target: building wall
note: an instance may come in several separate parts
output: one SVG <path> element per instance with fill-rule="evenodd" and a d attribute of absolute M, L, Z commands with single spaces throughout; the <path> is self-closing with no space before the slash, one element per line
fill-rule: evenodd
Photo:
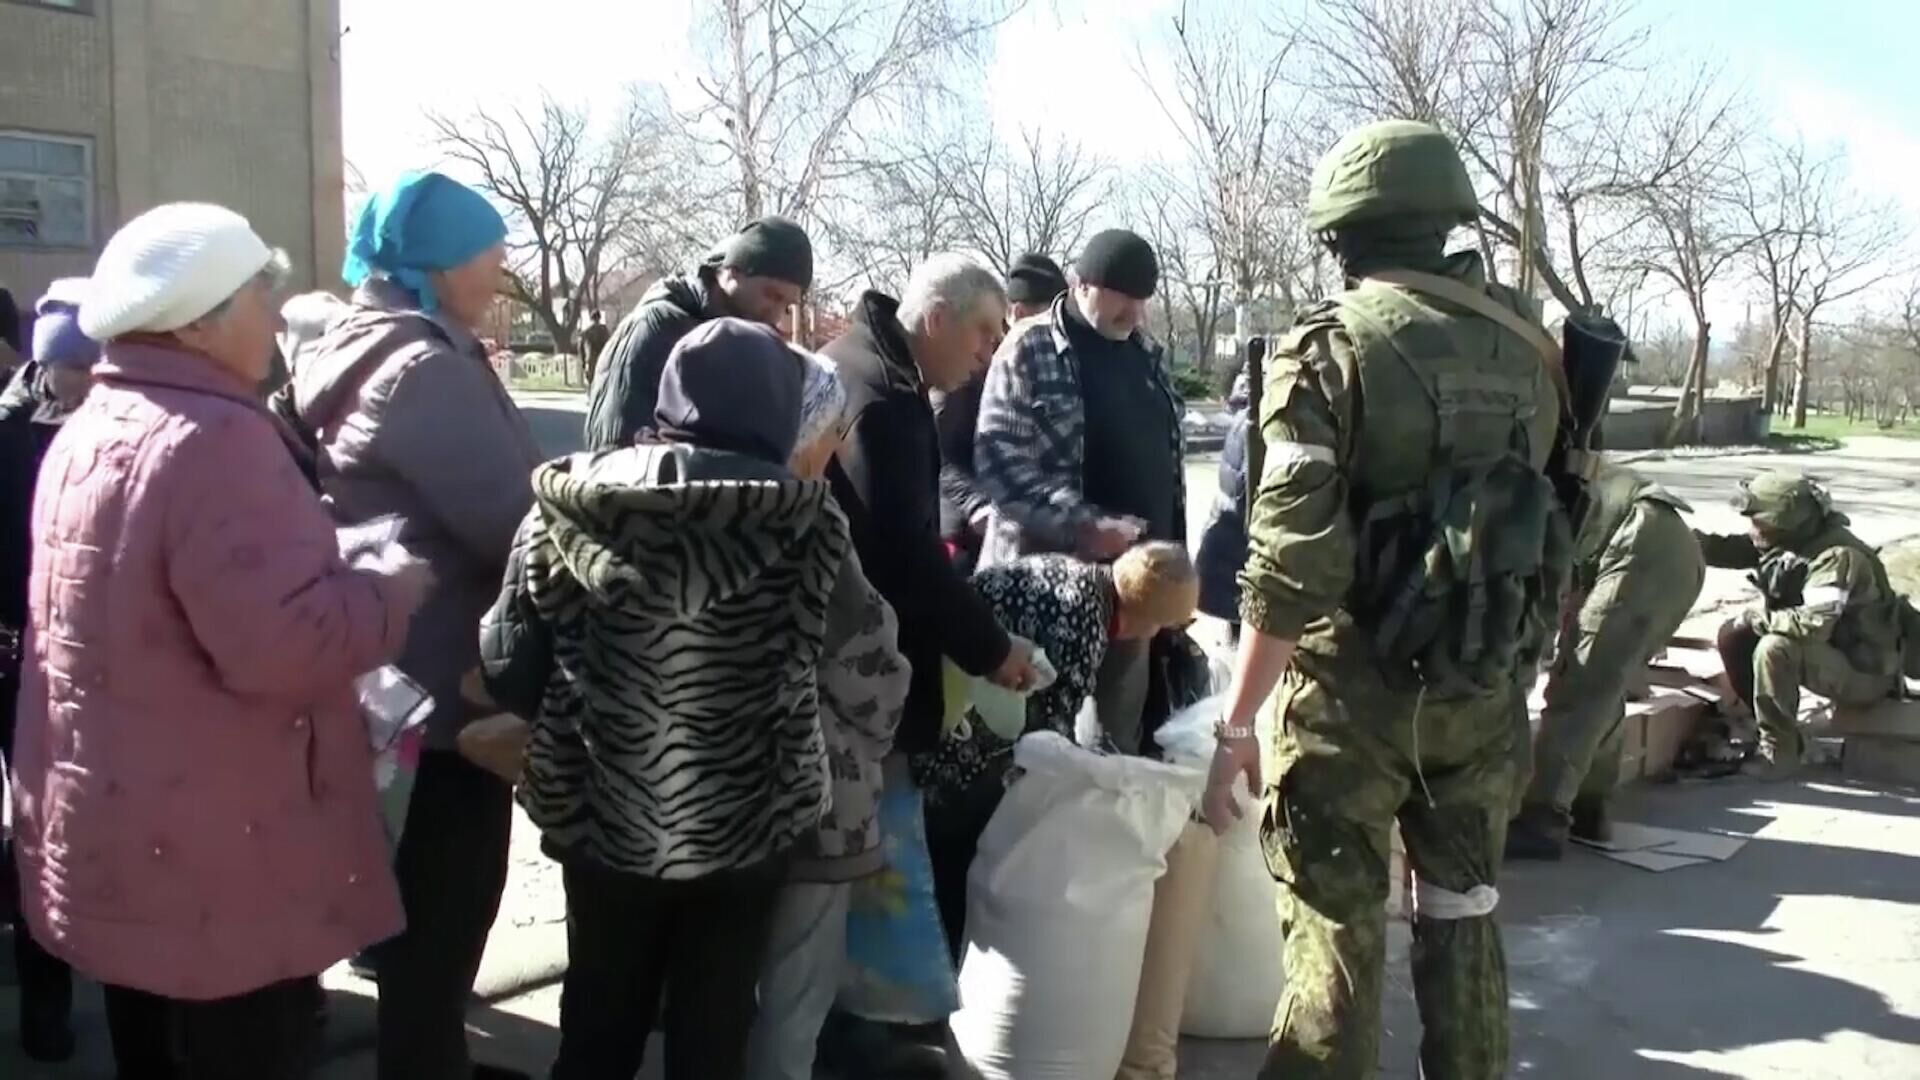
<path fill-rule="evenodd" d="M 0 276 L 21 296 L 35 295 L 53 277 L 87 271 L 98 248 L 121 222 L 161 202 L 196 199 L 224 204 L 246 215 L 269 242 L 287 249 L 299 287 L 336 285 L 344 236 L 338 47 L 339 0 L 92 0 L 90 14 L 56 10 L 15 0 L 0 0 L 0 128 L 83 136 L 93 139 L 95 190 L 93 243 L 90 251 L 51 251 L 0 246 Z"/>

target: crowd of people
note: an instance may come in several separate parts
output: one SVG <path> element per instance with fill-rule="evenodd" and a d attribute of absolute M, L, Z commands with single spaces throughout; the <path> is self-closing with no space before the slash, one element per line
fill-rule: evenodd
<path fill-rule="evenodd" d="M 1415 878 L 1413 964 L 1428 1075 L 1492 1078 L 1507 1070 L 1507 990 L 1495 914 L 1501 856 L 1557 857 L 1568 836 L 1604 835 L 1625 695 L 1692 605 L 1708 563 L 1756 567 L 1769 603 L 1721 635 L 1737 695 L 1759 716 L 1758 771 L 1784 777 L 1800 762 L 1799 687 L 1855 703 L 1897 692 L 1907 632 L 1885 569 L 1811 480 L 1769 474 L 1741 489 L 1749 537 L 1697 537 L 1678 499 L 1596 454 L 1593 411 L 1530 297 L 1494 282 L 1477 253 L 1446 250 L 1479 207 L 1455 147 L 1433 127 L 1393 120 L 1349 133 L 1317 169 L 1306 217 L 1349 284 L 1276 341 L 1233 433 L 1201 558 L 1186 554 L 1184 405 L 1145 319 L 1160 276 L 1152 244 L 1124 228 L 1091 236 L 1066 271 L 1033 253 L 1002 278 L 966 254 L 936 254 L 914 269 L 900 295 L 862 294 L 846 333 L 814 355 L 777 332 L 814 280 L 810 237 L 784 217 L 753 220 L 594 339 L 584 452 L 545 462 L 476 334 L 498 291 L 508 225 L 481 194 L 437 173 L 408 174 L 374 195 L 353 222 L 344 274 L 353 296 L 280 298 L 287 260 L 235 212 L 203 203 L 157 206 L 114 233 L 90 277 L 49 288 L 0 409 L 0 619 L 10 660 L 3 672 L 24 1051 L 38 1061 L 72 1056 L 72 972 L 104 984 L 112 1050 L 122 1077 L 271 1080 L 311 1075 L 325 1013 L 317 976 L 348 957 L 378 979 L 378 1076 L 422 1080 L 519 1075 L 472 1059 L 463 1017 L 503 890 L 516 797 L 564 874 L 568 946 L 554 1080 L 631 1080 L 657 1028 L 672 1080 L 804 1080 L 823 1062 L 847 1077 L 946 1076 L 946 1027 L 864 1015 L 840 1002 L 852 891 L 904 844 L 924 852 L 950 966 L 965 942 L 968 868 L 1015 770 L 1010 737 L 949 719 L 955 687 L 977 679 L 1025 697 L 1024 733 L 1057 732 L 1100 754 L 1153 755 L 1155 726 L 1199 694 L 1183 629 L 1201 609 L 1231 622 L 1237 643 L 1200 815 L 1224 833 L 1253 795 L 1285 932 L 1285 984 L 1263 1077 L 1368 1077 L 1376 1068 L 1391 828 L 1398 823 Z M 359 680 L 391 664 L 431 706 L 397 841 L 384 829 Z M 925 800 L 914 835 L 886 835 L 879 805 L 900 790 Z M 1534 742 L 1525 697 L 1551 653 L 1546 713 Z M 1124 1075 L 1172 1077 L 1171 1052 Z"/>

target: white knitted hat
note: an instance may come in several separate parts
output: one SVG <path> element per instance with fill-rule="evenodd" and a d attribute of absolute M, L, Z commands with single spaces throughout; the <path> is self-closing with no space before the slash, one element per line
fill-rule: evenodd
<path fill-rule="evenodd" d="M 97 262 L 79 322 L 83 333 L 101 343 L 127 333 L 173 331 L 194 322 L 233 296 L 251 278 L 276 262 L 276 255 L 239 214 L 214 204 L 176 203 L 155 207 L 130 221 L 111 237 Z"/>

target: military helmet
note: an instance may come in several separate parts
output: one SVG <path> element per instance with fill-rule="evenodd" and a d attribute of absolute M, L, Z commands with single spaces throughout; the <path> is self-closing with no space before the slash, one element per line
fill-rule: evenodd
<path fill-rule="evenodd" d="M 1308 202 L 1307 228 L 1316 234 L 1365 222 L 1397 217 L 1439 218 L 1456 225 L 1470 222 L 1478 215 L 1478 201 L 1464 164 L 1452 141 L 1433 125 L 1407 120 L 1389 120 L 1367 124 L 1344 135 L 1315 167 Z"/>
<path fill-rule="evenodd" d="M 1735 509 L 1763 528 L 1786 535 L 1798 534 L 1816 527 L 1831 513 L 1831 498 L 1819 483 L 1799 473 L 1774 469 L 1742 482 L 1741 489 L 1731 501 Z"/>

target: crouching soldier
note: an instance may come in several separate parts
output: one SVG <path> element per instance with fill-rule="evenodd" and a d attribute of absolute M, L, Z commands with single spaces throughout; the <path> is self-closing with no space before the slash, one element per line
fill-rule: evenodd
<path fill-rule="evenodd" d="M 1566 626 L 1545 693 L 1546 703 L 1533 756 L 1534 771 L 1506 841 L 1508 858 L 1558 859 L 1569 835 L 1592 840 L 1607 840 L 1606 800 L 1618 781 L 1627 686 L 1680 627 L 1703 586 L 1705 569 L 1700 545 L 1679 512 L 1690 509 L 1681 500 L 1626 468 L 1597 460 L 1576 517 L 1574 619 Z"/>
<path fill-rule="evenodd" d="M 1900 600 L 1877 553 L 1849 531 L 1847 516 L 1832 509 L 1828 493 L 1816 482 L 1791 472 L 1772 471 L 1744 483 L 1733 504 L 1751 523 L 1748 535 L 1700 535 L 1707 562 L 1716 567 L 1755 570 L 1752 579 L 1762 592 L 1765 607 L 1744 612 L 1721 629 L 1718 643 L 1734 694 L 1752 711 L 1760 727 L 1758 752 L 1745 771 L 1764 779 L 1787 779 L 1797 771 L 1804 754 L 1804 739 L 1796 725 L 1802 686 L 1843 705 L 1868 705 L 1893 693 L 1900 686 L 1901 654 Z"/>

